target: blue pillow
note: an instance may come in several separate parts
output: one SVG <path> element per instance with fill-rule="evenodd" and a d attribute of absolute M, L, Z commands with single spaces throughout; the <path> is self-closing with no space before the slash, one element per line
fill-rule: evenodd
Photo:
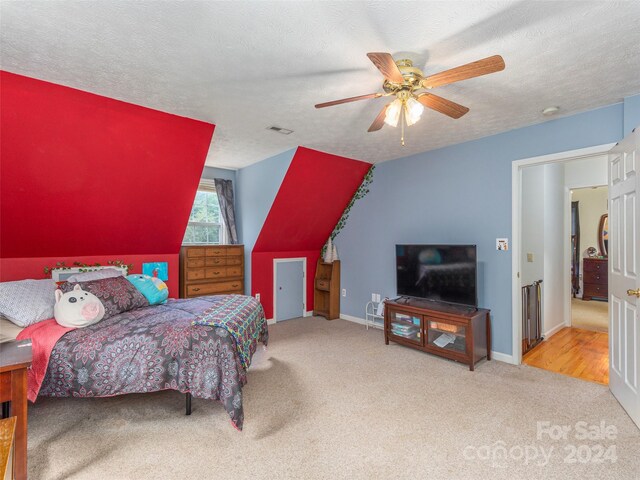
<path fill-rule="evenodd" d="M 140 274 L 134 274 L 126 277 L 148 301 L 150 305 L 155 305 L 165 303 L 168 297 L 168 288 L 166 284 L 158 278 Z"/>

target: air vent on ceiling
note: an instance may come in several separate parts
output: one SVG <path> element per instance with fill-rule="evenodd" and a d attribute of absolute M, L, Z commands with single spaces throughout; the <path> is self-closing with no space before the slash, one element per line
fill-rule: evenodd
<path fill-rule="evenodd" d="M 283 128 L 275 126 L 271 126 L 266 129 L 271 130 L 284 135 L 288 135 L 294 132 L 293 131 L 293 130 Z"/>

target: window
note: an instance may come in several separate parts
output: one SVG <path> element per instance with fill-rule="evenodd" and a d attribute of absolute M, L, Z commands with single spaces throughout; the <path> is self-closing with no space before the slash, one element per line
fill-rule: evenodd
<path fill-rule="evenodd" d="M 224 235 L 225 231 L 219 205 L 218 198 L 213 182 L 205 182 L 203 181 L 198 188 L 183 241 L 183 244 L 221 244 L 225 243 Z"/>

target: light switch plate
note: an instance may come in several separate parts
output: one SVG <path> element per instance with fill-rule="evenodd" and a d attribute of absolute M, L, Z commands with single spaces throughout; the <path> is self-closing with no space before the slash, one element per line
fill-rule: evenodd
<path fill-rule="evenodd" d="M 527 253 L 527 262 L 532 263 L 534 260 L 534 254 L 532 253 Z"/>

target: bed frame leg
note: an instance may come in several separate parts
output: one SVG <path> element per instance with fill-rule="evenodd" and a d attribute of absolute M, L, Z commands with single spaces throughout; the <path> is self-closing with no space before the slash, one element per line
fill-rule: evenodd
<path fill-rule="evenodd" d="M 190 393 L 186 393 L 186 416 L 191 415 L 192 409 L 192 407 L 191 402 L 192 398 Z"/>

